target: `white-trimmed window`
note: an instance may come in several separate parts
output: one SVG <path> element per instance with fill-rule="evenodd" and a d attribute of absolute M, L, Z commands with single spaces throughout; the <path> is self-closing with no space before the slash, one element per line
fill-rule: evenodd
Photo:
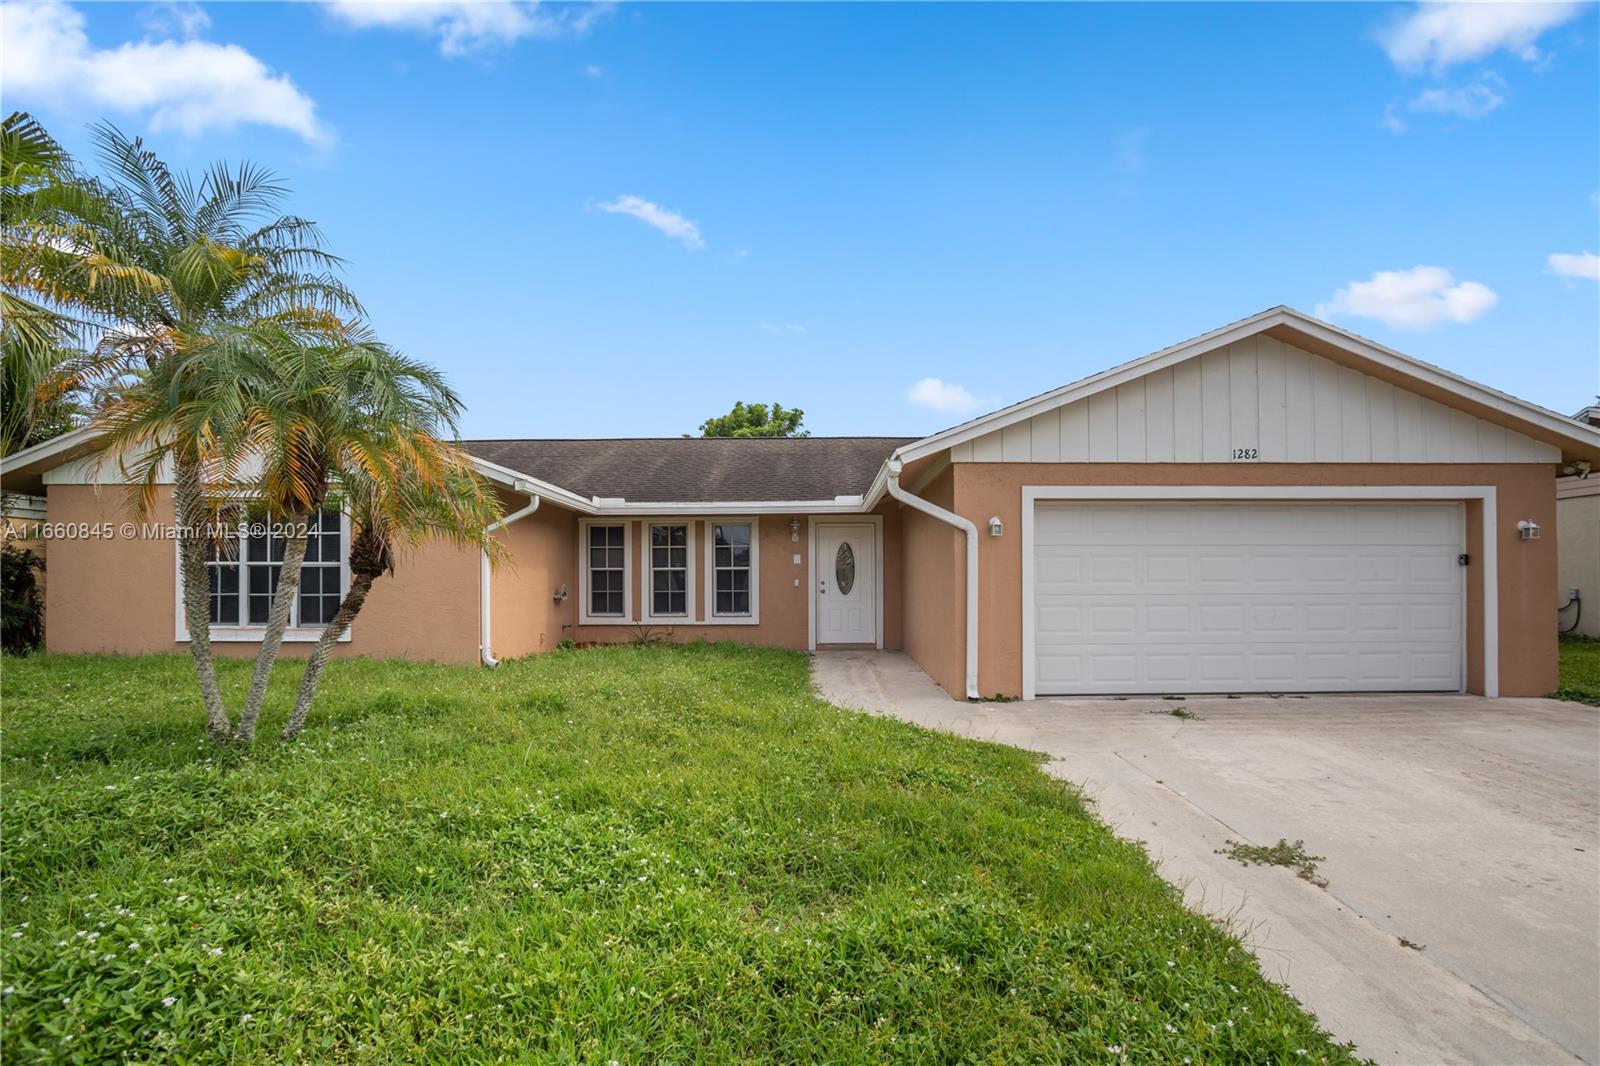
<path fill-rule="evenodd" d="M 649 523 L 648 528 L 648 569 L 647 616 L 652 619 L 691 619 L 694 611 L 693 524 L 684 523 Z"/>
<path fill-rule="evenodd" d="M 629 523 L 606 524 L 593 523 L 583 526 L 585 584 L 583 605 L 585 620 L 628 621 L 629 594 L 628 565 Z"/>
<path fill-rule="evenodd" d="M 755 517 L 707 521 L 706 565 L 709 577 L 707 594 L 709 598 L 708 621 L 736 624 L 756 624 L 759 619 L 759 526 Z"/>
<path fill-rule="evenodd" d="M 274 522 L 242 520 L 207 545 L 208 604 L 213 640 L 234 641 L 258 639 L 266 625 L 281 574 L 286 544 Z M 346 526 L 342 512 L 328 508 L 313 515 L 309 522 L 307 551 L 297 596 L 291 605 L 286 640 L 314 640 L 336 611 L 348 581 L 345 546 Z M 189 639 L 182 615 L 181 575 L 178 582 L 177 640 Z M 220 521 L 232 522 L 236 516 L 229 514 Z M 349 640 L 348 631 L 340 640 Z"/>

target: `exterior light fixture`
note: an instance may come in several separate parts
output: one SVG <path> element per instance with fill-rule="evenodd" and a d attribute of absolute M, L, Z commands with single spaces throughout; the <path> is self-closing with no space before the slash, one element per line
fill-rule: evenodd
<path fill-rule="evenodd" d="M 792 542 L 798 542 L 800 538 L 800 521 L 798 517 L 790 519 L 789 528 Z"/>
<path fill-rule="evenodd" d="M 1525 540 L 1531 540 L 1540 539 L 1541 533 L 1541 529 L 1538 524 L 1530 520 L 1523 520 L 1518 522 L 1517 527 L 1520 539 Z"/>
<path fill-rule="evenodd" d="M 988 521 L 988 526 L 989 534 L 993 537 L 1001 537 L 1004 533 L 1004 526 L 1002 521 L 999 516 L 992 516 Z"/>

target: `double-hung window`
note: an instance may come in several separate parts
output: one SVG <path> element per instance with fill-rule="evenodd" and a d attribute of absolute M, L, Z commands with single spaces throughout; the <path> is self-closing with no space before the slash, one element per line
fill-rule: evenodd
<path fill-rule="evenodd" d="M 692 598 L 690 592 L 691 572 L 691 533 L 688 524 L 650 524 L 650 617 L 655 618 L 688 618 L 692 609 Z"/>
<path fill-rule="evenodd" d="M 712 543 L 713 617 L 737 619 L 753 618 L 754 614 L 753 587 L 753 525 L 749 522 L 717 522 L 711 524 Z"/>
<path fill-rule="evenodd" d="M 206 547 L 210 624 L 246 634 L 267 624 L 281 574 L 286 546 L 282 525 L 272 521 L 243 522 L 213 538 Z M 310 517 L 307 548 L 298 594 L 290 609 L 290 628 L 319 628 L 331 619 L 343 595 L 343 524 L 341 512 L 327 508 Z M 230 639 L 225 631 L 219 639 Z"/>
<path fill-rule="evenodd" d="M 627 601 L 626 589 L 627 571 L 626 562 L 627 528 L 621 524 L 608 525 L 592 524 L 587 527 L 587 614 L 593 618 L 625 620 Z"/>

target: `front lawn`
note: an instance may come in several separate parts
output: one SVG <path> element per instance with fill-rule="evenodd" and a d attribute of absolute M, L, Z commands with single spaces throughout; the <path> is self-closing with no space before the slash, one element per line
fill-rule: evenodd
<path fill-rule="evenodd" d="M 247 757 L 203 742 L 193 676 L 186 658 L 41 657 L 3 661 L 2 1059 L 359 1062 L 536 1060 L 633 1063 L 704 1061 L 1235 1062 L 1349 1061 L 1287 993 L 1265 980 L 1237 941 L 1185 910 L 1140 849 L 1118 841 L 1029 755 L 838 710 L 811 695 L 803 655 L 705 644 L 560 652 L 490 670 L 395 663 L 335 663 L 306 734 L 292 747 L 268 741 Z M 274 736 L 294 692 L 294 663 L 279 671 L 262 735 Z M 248 664 L 227 663 L 223 678 L 236 703 Z"/>
<path fill-rule="evenodd" d="M 1553 695 L 1558 698 L 1600 706 L 1600 639 L 1574 636 L 1561 638 L 1559 653 L 1559 676 L 1560 688 Z"/>

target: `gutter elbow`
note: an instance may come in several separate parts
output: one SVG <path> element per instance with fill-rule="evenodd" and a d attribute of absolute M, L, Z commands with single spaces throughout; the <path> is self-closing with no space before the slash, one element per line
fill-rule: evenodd
<path fill-rule="evenodd" d="M 489 553 L 485 550 L 481 552 L 480 567 L 480 661 L 483 666 L 493 668 L 499 666 L 499 660 L 494 657 L 491 650 L 491 571 Z M 516 491 L 526 494 L 530 501 L 528 505 L 490 525 L 485 532 L 492 534 L 537 511 L 543 501 L 533 484 L 519 479 L 513 486 Z"/>

